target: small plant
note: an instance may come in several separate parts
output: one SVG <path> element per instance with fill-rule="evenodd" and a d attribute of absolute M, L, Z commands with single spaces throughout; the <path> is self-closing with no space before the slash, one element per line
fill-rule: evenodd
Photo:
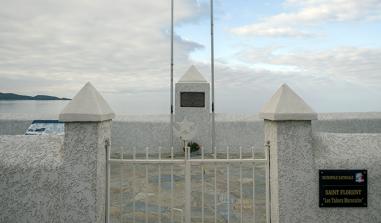
<path fill-rule="evenodd" d="M 187 145 L 190 149 L 190 151 L 191 153 L 196 152 L 200 150 L 200 145 L 195 142 L 191 142 L 193 141 L 189 142 L 188 141 Z M 185 152 L 185 147 L 183 147 L 183 151 Z"/>

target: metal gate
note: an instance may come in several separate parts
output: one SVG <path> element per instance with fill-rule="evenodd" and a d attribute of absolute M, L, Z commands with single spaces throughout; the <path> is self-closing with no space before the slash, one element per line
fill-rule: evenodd
<path fill-rule="evenodd" d="M 217 152 L 217 148 L 213 154 L 204 154 L 203 149 L 196 155 L 191 154 L 188 147 L 183 154 L 174 154 L 173 148 L 168 150 L 160 148 L 151 151 L 147 147 L 143 153 L 138 151 L 134 148 L 129 153 L 122 147 L 120 152 L 110 157 L 111 152 L 107 151 L 107 182 L 106 222 L 183 222 L 187 223 L 194 222 L 265 222 L 270 223 L 269 204 L 269 152 L 267 147 L 261 152 L 257 152 L 252 148 L 243 150 L 242 147 L 235 149 L 226 148 L 225 152 Z"/>

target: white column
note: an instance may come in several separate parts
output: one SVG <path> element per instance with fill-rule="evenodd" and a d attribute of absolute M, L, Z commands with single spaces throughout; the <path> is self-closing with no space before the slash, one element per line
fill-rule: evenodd
<path fill-rule="evenodd" d="M 90 223 L 97 222 L 105 222 L 106 176 L 106 151 L 105 146 L 110 145 L 111 133 L 111 120 L 115 115 L 107 103 L 103 98 L 89 82 L 80 91 L 64 109 L 60 115 L 60 120 L 65 122 L 65 130 L 64 145 L 62 150 L 63 164 L 60 173 L 61 178 L 60 183 L 62 187 L 62 197 L 61 222 L 86 222 Z"/>
<path fill-rule="evenodd" d="M 317 118 L 316 113 L 297 95 L 285 84 L 281 87 L 264 107 L 259 116 L 264 119 L 265 142 L 270 142 L 270 169 L 271 223 L 311 223 L 316 222 L 316 215 L 315 211 L 318 204 L 314 202 L 314 198 L 318 192 L 315 177 L 313 164 L 312 135 L 311 121 Z"/>
<path fill-rule="evenodd" d="M 195 132 L 194 136 L 191 141 L 198 143 L 205 151 L 206 154 L 212 152 L 211 145 L 210 106 L 210 85 L 200 72 L 197 70 L 195 66 L 191 66 L 175 85 L 175 127 L 179 127 L 176 123 L 186 120 L 192 123 L 193 129 Z M 175 134 L 175 150 L 177 147 L 179 153 L 182 149 L 181 142 L 178 135 Z M 195 93 L 200 95 L 196 98 L 189 97 L 185 100 L 186 97 L 182 98 L 182 94 L 193 94 Z M 193 106 L 191 102 L 197 102 Z M 204 94 L 202 99 L 201 95 L 200 94 Z M 202 105 L 198 104 L 203 101 Z"/>

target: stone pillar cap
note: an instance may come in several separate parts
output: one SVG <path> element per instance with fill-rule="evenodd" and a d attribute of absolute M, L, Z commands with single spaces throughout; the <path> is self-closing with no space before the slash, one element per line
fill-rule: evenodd
<path fill-rule="evenodd" d="M 197 69 L 193 64 L 180 79 L 178 82 L 179 83 L 207 83 L 207 81 L 203 76 Z"/>
<path fill-rule="evenodd" d="M 294 92 L 287 84 L 283 84 L 263 107 L 259 115 L 259 117 L 264 119 L 276 121 L 289 120 L 317 120 L 317 115 L 310 106 L 305 103 L 303 99 Z"/>
<path fill-rule="evenodd" d="M 98 122 L 112 119 L 116 116 L 106 101 L 89 81 L 74 97 L 59 115 L 59 120 L 65 122 Z"/>

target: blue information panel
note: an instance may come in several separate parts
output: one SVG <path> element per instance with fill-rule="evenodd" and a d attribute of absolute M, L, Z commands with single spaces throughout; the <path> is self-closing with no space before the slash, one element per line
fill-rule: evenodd
<path fill-rule="evenodd" d="M 319 170 L 319 207 L 367 207 L 367 170 Z"/>

